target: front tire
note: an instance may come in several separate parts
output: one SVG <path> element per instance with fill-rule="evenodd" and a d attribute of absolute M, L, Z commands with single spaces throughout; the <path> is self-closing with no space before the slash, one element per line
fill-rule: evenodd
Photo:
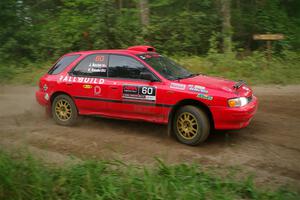
<path fill-rule="evenodd" d="M 67 95 L 62 94 L 57 96 L 52 103 L 52 107 L 51 109 L 52 115 L 54 120 L 57 124 L 67 126 L 71 126 L 75 124 L 77 122 L 78 114 L 76 106 L 72 99 L 72 98 Z"/>
<path fill-rule="evenodd" d="M 185 144 L 194 146 L 205 141 L 207 138 L 210 132 L 210 123 L 206 113 L 201 109 L 197 107 L 188 105 L 189 106 L 184 106 L 179 109 L 175 114 L 175 115 L 173 119 L 173 129 L 177 138 L 180 142 Z"/>

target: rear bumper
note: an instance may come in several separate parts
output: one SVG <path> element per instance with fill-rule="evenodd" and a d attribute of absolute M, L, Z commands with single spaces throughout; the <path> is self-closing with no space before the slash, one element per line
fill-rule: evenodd
<path fill-rule="evenodd" d="M 224 107 L 214 106 L 210 107 L 213 116 L 215 129 L 238 129 L 243 128 L 249 125 L 250 122 L 257 110 L 258 105 L 258 101 L 256 97 L 254 95 L 253 98 L 251 102 L 247 105 L 240 108 L 234 108 Z"/>
<path fill-rule="evenodd" d="M 39 104 L 43 106 L 49 106 L 50 97 L 48 93 L 41 91 L 37 91 L 36 94 L 36 99 Z"/>

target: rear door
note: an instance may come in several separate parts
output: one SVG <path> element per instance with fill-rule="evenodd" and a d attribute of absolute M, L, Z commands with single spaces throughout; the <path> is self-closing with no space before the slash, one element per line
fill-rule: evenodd
<path fill-rule="evenodd" d="M 72 95 L 79 110 L 80 114 L 97 114 L 107 112 L 107 107 L 105 99 L 107 99 L 108 91 L 108 84 L 106 81 L 107 76 L 108 54 L 102 54 L 98 53 L 94 54 L 88 55 L 81 60 L 72 70 L 68 75 L 70 77 L 64 79 L 69 86 L 69 93 Z"/>

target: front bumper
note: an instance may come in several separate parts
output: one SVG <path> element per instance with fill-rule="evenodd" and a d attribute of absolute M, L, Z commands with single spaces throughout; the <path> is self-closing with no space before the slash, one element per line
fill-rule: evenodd
<path fill-rule="evenodd" d="M 210 107 L 210 109 L 212 113 L 214 121 L 214 125 L 215 129 L 219 129 L 223 130 L 230 129 L 238 129 L 243 128 L 249 125 L 250 122 L 257 110 L 258 105 L 258 101 L 256 97 L 254 95 L 252 101 L 248 104 L 242 107 L 236 108 L 222 107 L 218 106 L 214 106 Z"/>

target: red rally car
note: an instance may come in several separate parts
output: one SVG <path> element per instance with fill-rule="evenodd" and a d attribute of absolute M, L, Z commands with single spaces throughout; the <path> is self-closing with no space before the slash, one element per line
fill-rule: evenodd
<path fill-rule="evenodd" d="M 169 125 L 169 131 L 175 135 L 180 142 L 190 145 L 196 145 L 206 140 L 211 129 L 239 129 L 245 127 L 249 124 L 257 109 L 257 99 L 253 94 L 251 89 L 242 81 L 234 81 L 203 75 L 193 74 L 173 61 L 155 52 L 154 48 L 150 46 L 135 46 L 122 50 L 98 50 L 69 53 L 61 57 L 48 72 L 40 79 L 39 89 L 36 93 L 37 101 L 51 112 L 54 120 L 61 125 L 74 125 L 79 115 L 92 115 L 131 120 L 140 120 Z"/>

